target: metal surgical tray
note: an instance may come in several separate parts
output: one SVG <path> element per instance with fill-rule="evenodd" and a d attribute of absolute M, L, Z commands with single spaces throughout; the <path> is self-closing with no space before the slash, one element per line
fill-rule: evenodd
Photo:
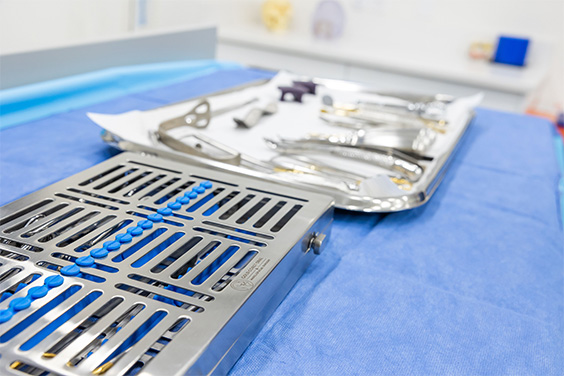
<path fill-rule="evenodd" d="M 0 375 L 171 375 L 227 373 L 277 306 L 328 241 L 333 209 L 331 198 L 232 172 L 224 172 L 140 154 L 123 153 L 94 167 L 0 208 Z M 83 265 L 86 261 L 90 252 L 96 255 L 93 265 Z"/>
<path fill-rule="evenodd" d="M 324 194 L 333 197 L 335 201 L 335 207 L 346 210 L 368 212 L 393 212 L 411 209 L 425 204 L 431 198 L 446 174 L 460 144 L 474 116 L 474 112 L 470 111 L 461 121 L 460 125 L 452 134 L 441 153 L 435 156 L 432 161 L 424 163 L 424 172 L 420 179 L 408 190 L 400 188 L 389 189 L 390 182 L 388 178 L 371 181 L 368 185 L 370 188 L 368 193 L 363 194 L 353 191 L 339 190 L 325 184 L 315 184 L 302 178 L 301 174 L 296 174 L 292 179 L 275 173 L 255 170 L 244 166 L 225 163 L 200 156 L 187 154 L 171 150 L 166 150 L 133 142 L 119 137 L 110 132 L 105 131 L 102 136 L 104 141 L 120 150 L 155 155 L 191 164 L 195 164 L 219 171 L 231 171 L 246 175 L 260 178 L 277 184 L 282 184 L 296 187 L 301 191 L 307 191 Z M 300 80 L 306 81 L 311 80 L 320 85 L 345 91 L 368 94 L 391 95 L 395 93 L 381 93 L 368 86 L 362 85 L 347 81 L 319 78 L 301 77 Z M 261 80 L 203 96 L 198 99 L 207 98 L 265 84 L 268 80 Z M 409 94 L 401 94 L 401 96 L 411 99 Z M 421 97 L 412 95 L 414 100 Z M 228 147 L 234 148 L 233 144 Z"/>

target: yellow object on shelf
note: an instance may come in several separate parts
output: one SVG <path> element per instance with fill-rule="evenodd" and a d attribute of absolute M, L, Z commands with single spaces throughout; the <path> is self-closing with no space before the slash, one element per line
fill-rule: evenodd
<path fill-rule="evenodd" d="M 289 23 L 291 19 L 292 11 L 292 3 L 288 0 L 268 0 L 263 3 L 262 10 L 262 18 L 263 22 L 267 28 L 271 31 L 283 31 L 288 29 Z"/>
<path fill-rule="evenodd" d="M 470 46 L 468 53 L 472 59 L 481 60 L 489 60 L 492 58 L 494 47 L 492 43 L 482 42 L 473 42 Z"/>

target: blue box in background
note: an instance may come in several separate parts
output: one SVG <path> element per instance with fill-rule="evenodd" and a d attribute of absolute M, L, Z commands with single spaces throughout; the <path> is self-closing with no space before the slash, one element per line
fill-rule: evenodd
<path fill-rule="evenodd" d="M 525 60 L 529 43 L 529 39 L 500 36 L 498 40 L 497 48 L 495 54 L 493 61 L 499 63 L 520 66 L 525 66 Z"/>

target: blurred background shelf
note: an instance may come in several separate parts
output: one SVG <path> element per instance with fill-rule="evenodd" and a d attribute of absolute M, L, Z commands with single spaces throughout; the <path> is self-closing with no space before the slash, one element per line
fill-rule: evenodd
<path fill-rule="evenodd" d="M 367 83 L 385 90 L 389 89 L 422 92 L 443 92 L 462 96 L 481 91 L 486 93 L 485 106 L 510 111 L 523 111 L 530 96 L 548 75 L 552 54 L 551 43 L 536 42 L 529 53 L 529 64 L 523 68 L 502 65 L 468 59 L 464 43 L 454 49 L 447 49 L 443 46 L 458 46 L 456 41 L 472 39 L 462 35 L 433 35 L 426 34 L 406 39 L 400 37 L 372 38 L 368 40 L 342 38 L 337 41 L 323 41 L 295 32 L 280 34 L 271 33 L 258 25 L 254 27 L 223 27 L 219 29 L 217 57 L 221 59 L 236 60 L 246 64 L 274 70 L 285 69 L 309 75 L 323 76 Z"/>

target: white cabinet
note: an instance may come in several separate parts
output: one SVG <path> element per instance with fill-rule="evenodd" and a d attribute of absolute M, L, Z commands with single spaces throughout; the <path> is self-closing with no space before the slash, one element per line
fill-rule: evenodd
<path fill-rule="evenodd" d="M 468 60 L 463 52 L 457 51 L 439 57 L 430 51 L 426 56 L 422 53 L 410 56 L 411 51 L 402 51 L 398 48 L 388 52 L 393 43 L 388 43 L 388 50 L 384 48 L 362 48 L 362 44 L 342 43 L 331 44 L 289 34 L 283 35 L 272 35 L 259 28 L 253 29 L 232 29 L 220 28 L 217 49 L 217 59 L 237 61 L 247 65 L 274 70 L 284 69 L 305 75 L 349 80 L 369 84 L 377 89 L 426 93 L 441 93 L 462 96 L 483 92 L 485 96 L 482 106 L 504 111 L 523 112 L 526 108 L 528 98 L 540 84 L 548 72 L 549 47 L 537 44 L 537 48 L 531 51 L 529 57 L 534 63 L 524 68 L 491 64 L 486 62 Z"/>

